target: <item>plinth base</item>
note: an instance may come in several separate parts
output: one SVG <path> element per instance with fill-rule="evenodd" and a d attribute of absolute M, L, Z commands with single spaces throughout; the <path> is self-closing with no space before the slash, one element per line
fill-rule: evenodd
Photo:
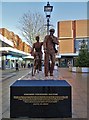
<path fill-rule="evenodd" d="M 69 83 L 64 80 L 17 80 L 14 84 L 10 86 L 10 117 L 13 118 L 27 117 L 28 118 L 67 118 L 72 117 L 72 108 L 71 91 L 71 87 Z"/>

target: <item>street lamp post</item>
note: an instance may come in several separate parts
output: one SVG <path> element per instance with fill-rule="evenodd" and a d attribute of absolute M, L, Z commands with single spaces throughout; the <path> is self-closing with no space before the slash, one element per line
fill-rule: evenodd
<path fill-rule="evenodd" d="M 47 34 L 49 34 L 49 29 L 50 23 L 49 25 L 50 20 L 49 20 L 51 16 L 51 13 L 53 9 L 53 6 L 50 6 L 49 2 L 48 1 L 46 6 L 44 6 L 44 12 L 46 13 L 47 23 Z"/>

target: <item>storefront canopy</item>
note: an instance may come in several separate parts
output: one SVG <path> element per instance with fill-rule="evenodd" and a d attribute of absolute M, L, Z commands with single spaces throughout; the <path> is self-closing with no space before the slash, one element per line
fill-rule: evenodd
<path fill-rule="evenodd" d="M 69 57 L 75 57 L 79 55 L 78 51 L 77 53 L 68 53 L 60 54 L 56 55 L 56 58 L 67 57 L 71 56 Z"/>
<path fill-rule="evenodd" d="M 31 54 L 23 52 L 23 51 L 18 50 L 14 48 L 8 47 L 0 47 L 0 52 L 5 55 L 10 55 L 18 57 L 24 57 L 29 56 L 31 58 L 32 57 Z"/>

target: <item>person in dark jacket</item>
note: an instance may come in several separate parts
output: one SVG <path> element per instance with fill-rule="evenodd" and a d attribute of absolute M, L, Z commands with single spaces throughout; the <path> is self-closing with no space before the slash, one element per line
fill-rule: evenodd
<path fill-rule="evenodd" d="M 19 67 L 18 60 L 16 60 L 16 71 L 19 71 Z"/>

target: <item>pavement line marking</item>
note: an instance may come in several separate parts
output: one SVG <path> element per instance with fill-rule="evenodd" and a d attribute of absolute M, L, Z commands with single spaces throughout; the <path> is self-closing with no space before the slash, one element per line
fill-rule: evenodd
<path fill-rule="evenodd" d="M 29 72 L 28 73 L 24 75 L 20 78 L 17 80 L 20 80 L 24 77 L 30 73 L 31 73 L 31 71 Z"/>

